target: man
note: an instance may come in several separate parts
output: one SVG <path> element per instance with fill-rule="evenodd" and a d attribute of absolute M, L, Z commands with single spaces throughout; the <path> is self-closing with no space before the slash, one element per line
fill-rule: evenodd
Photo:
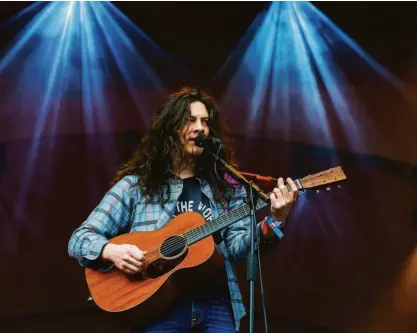
<path fill-rule="evenodd" d="M 139 273 L 148 253 L 135 246 L 127 244 L 119 245 L 109 243 L 108 239 L 123 233 L 138 231 L 152 231 L 162 228 L 177 215 L 185 211 L 197 211 L 210 220 L 245 203 L 246 192 L 243 186 L 231 185 L 223 169 L 219 169 L 216 176 L 213 159 L 194 143 L 199 134 L 219 138 L 224 144 L 219 156 L 228 163 L 233 164 L 233 145 L 228 135 L 225 123 L 221 120 L 218 108 L 210 97 L 196 89 L 184 88 L 168 97 L 153 117 L 150 127 L 131 159 L 117 174 L 115 184 L 88 218 L 72 235 L 69 244 L 69 254 L 77 259 L 82 266 L 88 266 L 105 271 L 114 266 L 126 274 Z M 250 237 L 250 217 L 246 217 L 221 231 L 217 244 L 224 260 L 224 270 L 200 288 L 192 288 L 181 295 L 171 309 L 141 332 L 234 332 L 239 330 L 240 320 L 245 313 L 233 263 L 245 257 L 249 251 Z M 285 185 L 283 179 L 279 178 L 277 186 L 271 194 L 271 218 L 279 224 L 284 222 L 297 197 L 297 188 L 291 178 L 286 179 L 291 191 Z M 264 220 L 257 225 L 264 243 L 277 237 Z"/>

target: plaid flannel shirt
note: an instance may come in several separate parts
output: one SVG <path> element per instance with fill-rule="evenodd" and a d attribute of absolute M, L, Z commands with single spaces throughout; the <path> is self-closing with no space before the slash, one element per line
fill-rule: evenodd
<path fill-rule="evenodd" d="M 114 237 L 123 233 L 141 231 L 154 231 L 162 228 L 171 221 L 175 212 L 177 200 L 183 189 L 182 179 L 173 177 L 169 178 L 170 197 L 167 203 L 162 207 L 157 200 L 141 195 L 137 182 L 137 176 L 130 175 L 123 178 L 110 189 L 99 204 L 85 221 L 73 232 L 68 245 L 69 256 L 76 258 L 83 267 L 87 266 L 94 267 L 103 271 L 109 270 L 113 266 L 102 264 L 98 259 L 104 246 Z M 222 230 L 223 242 L 218 245 L 224 259 L 235 322 L 235 329 L 239 330 L 240 320 L 246 313 L 238 283 L 234 263 L 245 257 L 250 248 L 250 217 L 247 217 Z M 213 219 L 244 204 L 246 196 L 246 190 L 241 186 L 237 186 L 232 199 L 226 208 L 215 202 L 211 188 L 207 181 L 197 177 L 200 182 L 202 192 L 209 198 L 212 211 Z"/>

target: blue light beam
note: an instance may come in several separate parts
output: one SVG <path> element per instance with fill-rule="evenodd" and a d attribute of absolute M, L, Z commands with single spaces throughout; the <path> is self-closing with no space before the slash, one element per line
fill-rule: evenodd
<path fill-rule="evenodd" d="M 1 103 L 3 107 L 0 113 L 0 119 L 8 123 L 7 134 L 4 130 L 0 137 L 7 139 L 27 137 L 32 139 L 26 159 L 18 202 L 23 203 L 31 183 L 39 152 L 41 139 L 46 136 L 50 136 L 49 153 L 52 157 L 55 136 L 68 133 L 88 134 L 113 132 L 120 129 L 116 126 L 135 126 L 134 124 L 118 125 L 115 121 L 120 103 L 118 92 L 114 92 L 114 88 L 126 90 L 142 123 L 146 124 L 150 119 L 151 98 L 165 93 L 167 89 L 164 80 L 155 71 L 164 65 L 164 77 L 186 77 L 186 71 L 151 40 L 145 33 L 109 2 L 68 1 L 70 2 L 51 2 L 44 5 L 34 4 L 24 10 L 8 23 L 33 16 L 8 49 L 0 61 L 0 80 L 7 83 L 11 90 L 0 94 Z M 103 168 L 114 169 L 116 147 L 114 142 L 104 144 L 92 135 L 87 144 L 91 151 L 100 151 Z M 49 166 L 42 162 L 42 168 L 47 170 Z"/>
<path fill-rule="evenodd" d="M 218 82 L 226 78 L 228 82 L 221 104 L 231 122 L 232 126 L 245 135 L 267 137 L 289 141 L 306 141 L 310 143 L 333 147 L 351 148 L 360 152 L 369 152 L 364 135 L 366 130 L 381 136 L 352 87 L 341 66 L 345 63 L 355 62 L 369 69 L 383 80 L 402 93 L 405 91 L 403 83 L 376 61 L 310 3 L 306 2 L 278 2 L 272 2 L 268 9 L 260 13 L 221 69 L 217 78 Z"/>

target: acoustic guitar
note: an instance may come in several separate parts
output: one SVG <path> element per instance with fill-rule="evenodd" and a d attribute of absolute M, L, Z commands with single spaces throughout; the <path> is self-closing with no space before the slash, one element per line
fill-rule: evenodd
<path fill-rule="evenodd" d="M 212 235 L 230 225 L 250 215 L 250 207 L 247 203 L 211 221 L 206 221 L 199 213 L 193 212 L 183 213 L 173 219 L 170 223 L 160 230 L 149 232 L 134 232 L 121 235 L 111 239 L 110 242 L 116 244 L 132 244 L 147 252 L 146 259 L 141 273 L 134 275 L 129 275 L 122 272 L 115 267 L 105 273 L 91 268 L 85 268 L 87 284 L 92 297 L 97 306 L 106 312 L 123 313 L 131 312 L 131 316 L 135 322 L 143 322 L 155 317 L 172 303 L 177 294 L 187 286 L 209 278 L 223 263 L 221 255 L 217 249 Z M 320 187 L 347 179 L 342 169 L 338 166 L 294 181 L 300 191 Z M 260 210 L 270 204 L 265 200 L 257 199 L 256 210 Z"/>

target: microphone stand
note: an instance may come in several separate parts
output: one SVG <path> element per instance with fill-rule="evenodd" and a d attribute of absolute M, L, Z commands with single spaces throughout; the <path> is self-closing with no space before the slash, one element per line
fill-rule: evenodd
<path fill-rule="evenodd" d="M 241 173 L 223 160 L 216 154 L 214 154 L 208 149 L 209 154 L 215 158 L 215 162 L 220 162 L 235 180 L 249 187 L 249 197 L 248 203 L 251 209 L 250 217 L 251 215 L 250 242 L 250 251 L 247 260 L 247 280 L 249 281 L 250 291 L 250 314 L 249 333 L 254 333 L 255 311 L 255 281 L 257 280 L 258 274 L 257 249 L 255 239 L 256 235 L 256 204 L 259 197 L 265 202 L 270 203 L 269 197 L 255 184 L 251 181 L 247 180 Z M 218 151 L 219 153 L 221 149 L 221 143 Z"/>
<path fill-rule="evenodd" d="M 256 214 L 255 216 L 256 209 L 254 197 L 257 199 L 257 193 L 254 193 L 253 188 L 253 184 L 252 180 L 249 184 L 249 203 L 251 210 L 250 250 L 249 254 L 247 258 L 247 280 L 249 281 L 250 291 L 250 315 L 249 332 L 254 333 L 255 312 L 255 282 L 258 276 L 258 266 L 256 250 L 257 251 L 256 245 L 260 244 L 255 244 L 256 226 Z"/>

